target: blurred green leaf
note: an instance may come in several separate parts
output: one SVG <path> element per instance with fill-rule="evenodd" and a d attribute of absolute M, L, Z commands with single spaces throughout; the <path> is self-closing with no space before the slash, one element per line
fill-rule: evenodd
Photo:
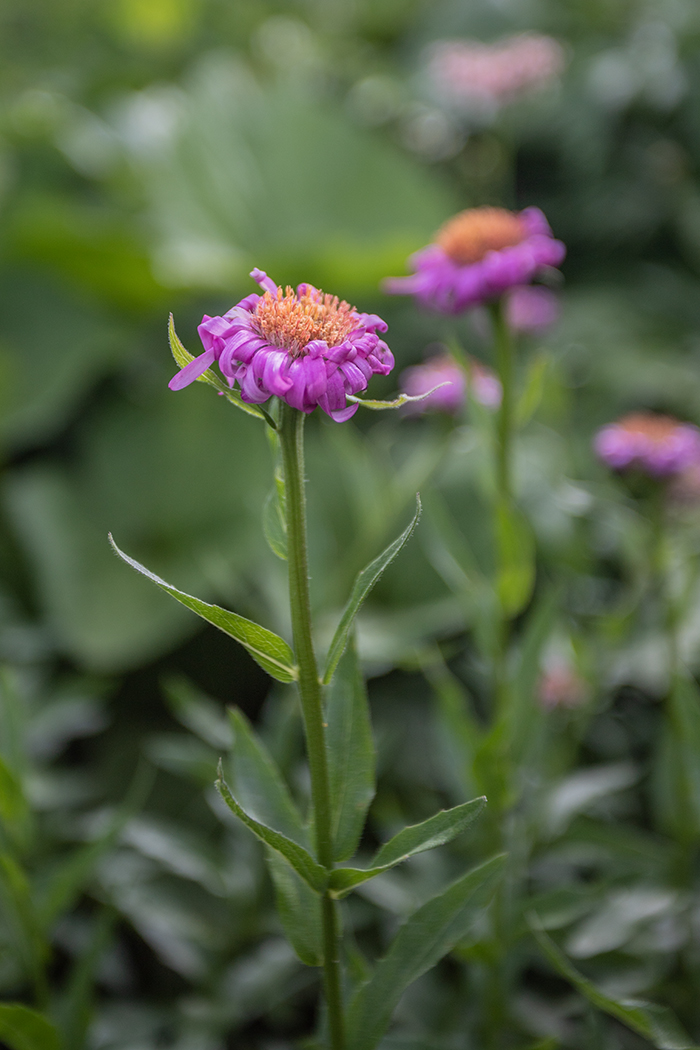
<path fill-rule="evenodd" d="M 353 887 L 386 871 L 416 854 L 433 849 L 450 841 L 466 829 L 481 812 L 487 801 L 482 797 L 445 811 L 441 811 L 419 824 L 406 827 L 398 833 L 377 852 L 368 869 L 338 868 L 331 873 L 328 885 L 334 896 L 342 896 Z"/>
<path fill-rule="evenodd" d="M 290 682 L 295 680 L 297 676 L 293 652 L 287 643 L 272 632 L 243 617 L 214 605 L 202 601 L 177 589 L 169 584 L 121 551 L 109 534 L 109 540 L 114 550 L 123 560 L 138 572 L 145 576 L 186 607 L 242 644 L 257 663 L 273 677 L 282 682 Z"/>
<path fill-rule="evenodd" d="M 259 839 L 282 855 L 304 880 L 318 893 L 324 892 L 328 878 L 326 870 L 314 860 L 308 851 L 289 838 L 249 816 L 233 796 L 220 771 L 216 786 L 222 798 L 228 807 Z"/>
<path fill-rule="evenodd" d="M 286 526 L 282 509 L 280 505 L 277 485 L 268 494 L 263 507 L 263 531 L 268 544 L 273 553 L 282 560 L 287 560 L 287 543 Z"/>
<path fill-rule="evenodd" d="M 210 699 L 185 677 L 170 675 L 162 683 L 165 696 L 169 706 L 180 723 L 190 730 L 213 748 L 230 748 L 233 738 L 230 724 L 221 705 Z"/>
<path fill-rule="evenodd" d="M 547 377 L 547 372 L 550 365 L 550 356 L 545 352 L 538 352 L 529 363 L 524 388 L 518 401 L 515 414 L 517 426 L 522 427 L 531 419 L 541 402 Z"/>
<path fill-rule="evenodd" d="M 509 617 L 516 616 L 529 601 L 535 581 L 535 555 L 534 540 L 530 526 L 520 511 L 510 503 L 499 501 L 496 506 L 496 527 L 498 558 L 497 592 L 504 614 Z"/>
<path fill-rule="evenodd" d="M 536 915 L 532 912 L 529 918 L 532 931 L 543 952 L 557 972 L 570 982 L 594 1006 L 615 1018 L 650 1041 L 659 1050 L 699 1050 L 686 1034 L 673 1014 L 669 1009 L 645 1001 L 616 999 L 602 993 L 586 978 L 578 972 L 542 928 Z"/>
<path fill-rule="evenodd" d="M 341 861 L 353 855 L 361 837 L 368 808 L 375 794 L 375 753 L 367 692 L 358 661 L 354 639 L 351 635 L 326 694 L 325 716 L 327 724 L 326 738 L 328 754 L 334 851 L 334 860 Z"/>
<path fill-rule="evenodd" d="M 277 908 L 285 933 L 301 961 L 308 966 L 321 966 L 323 962 L 323 949 L 320 898 L 286 861 L 280 854 L 269 848 L 265 851 L 274 886 Z"/>
<path fill-rule="evenodd" d="M 411 522 L 401 535 L 374 560 L 361 571 L 356 578 L 348 603 L 339 623 L 329 648 L 323 680 L 325 685 L 330 682 L 347 643 L 348 636 L 354 619 L 367 596 L 388 565 L 392 562 L 409 539 L 418 523 L 421 512 L 420 496 L 416 496 L 417 507 L 416 512 Z"/>
<path fill-rule="evenodd" d="M 355 995 L 348 1009 L 348 1050 L 374 1050 L 390 1023 L 393 1011 L 407 986 L 433 966 L 463 938 L 488 904 L 502 875 L 505 856 L 498 856 L 471 871 L 421 907 L 401 926 L 386 955 L 378 962 L 370 979 Z"/>
<path fill-rule="evenodd" d="M 61 1042 L 55 1027 L 45 1016 L 21 1004 L 0 1003 L 0 1037 L 10 1050 L 60 1050 Z"/>
<path fill-rule="evenodd" d="M 21 849 L 27 844 L 30 831 L 30 809 L 20 780 L 0 756 L 0 821 L 15 846 Z"/>

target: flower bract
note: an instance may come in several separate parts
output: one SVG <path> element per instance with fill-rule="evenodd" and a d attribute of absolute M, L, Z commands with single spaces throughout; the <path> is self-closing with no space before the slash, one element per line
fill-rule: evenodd
<path fill-rule="evenodd" d="M 243 299 L 223 316 L 205 317 L 197 328 L 205 350 L 177 374 L 168 385 L 176 391 L 190 384 L 216 362 L 231 387 L 238 383 L 242 400 L 259 405 L 274 395 L 300 411 L 310 413 L 317 405 L 338 423 L 349 419 L 358 408 L 357 403 L 347 404 L 346 395 L 355 395 L 364 390 L 373 373 L 388 374 L 394 366 L 393 354 L 379 335 L 387 330 L 387 324 L 377 315 L 361 313 L 347 303 L 308 284 L 300 284 L 296 290 L 278 287 L 263 271 L 256 269 L 250 274 L 262 288 L 262 294 L 252 294 Z"/>
<path fill-rule="evenodd" d="M 392 294 L 413 294 L 422 305 L 446 314 L 456 314 L 478 305 L 500 298 L 508 289 L 528 284 L 545 269 L 558 266 L 565 256 L 565 246 L 553 236 L 544 214 L 537 208 L 532 207 L 517 213 L 494 207 L 482 207 L 463 211 L 452 218 L 436 233 L 434 242 L 411 257 L 414 273 L 407 277 L 389 278 L 384 283 L 385 290 Z"/>
<path fill-rule="evenodd" d="M 691 424 L 681 422 L 671 417 L 647 412 L 631 413 L 618 421 L 602 428 L 597 434 L 594 441 L 595 450 L 600 459 L 613 469 L 622 470 L 634 468 L 653 477 L 667 477 L 679 475 L 694 464 L 700 462 L 700 429 Z"/>

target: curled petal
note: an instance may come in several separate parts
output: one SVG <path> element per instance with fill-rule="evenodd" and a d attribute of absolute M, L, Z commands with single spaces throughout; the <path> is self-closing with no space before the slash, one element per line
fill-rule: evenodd
<path fill-rule="evenodd" d="M 171 390 L 178 390 L 183 388 L 193 382 L 207 370 L 215 362 L 215 354 L 214 350 L 207 350 L 190 362 L 171 379 L 168 385 Z"/>

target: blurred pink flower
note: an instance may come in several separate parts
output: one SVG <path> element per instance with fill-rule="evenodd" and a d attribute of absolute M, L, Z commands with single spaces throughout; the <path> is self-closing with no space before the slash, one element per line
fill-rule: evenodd
<path fill-rule="evenodd" d="M 539 334 L 554 326 L 559 318 L 559 301 L 555 293 L 548 288 L 541 286 L 518 286 L 508 293 L 505 301 L 506 317 L 511 328 L 516 331 L 532 334 Z"/>
<path fill-rule="evenodd" d="M 498 298 L 510 289 L 527 284 L 546 268 L 558 266 L 564 258 L 566 249 L 562 242 L 555 239 L 544 215 L 539 208 L 530 207 L 517 214 L 500 208 L 486 206 L 462 211 L 446 222 L 436 234 L 434 242 L 413 255 L 410 261 L 415 271 L 411 276 L 386 279 L 383 285 L 388 294 L 413 294 L 421 304 L 443 313 L 454 314 Z"/>
<path fill-rule="evenodd" d="M 421 395 L 442 383 L 449 384 L 439 388 L 422 401 L 407 405 L 404 410 L 409 414 L 421 414 L 427 411 L 436 411 L 456 415 L 464 406 L 468 388 L 472 397 L 487 407 L 495 409 L 501 402 L 501 383 L 492 371 L 472 358 L 469 362 L 469 373 L 468 380 L 462 367 L 448 353 L 440 353 L 429 359 L 422 364 L 410 367 L 403 372 L 400 378 L 401 390 L 412 396 Z"/>
<path fill-rule="evenodd" d="M 538 699 L 543 707 L 550 710 L 557 708 L 574 708 L 580 706 L 586 699 L 587 691 L 585 683 L 569 664 L 559 660 L 543 671 L 539 679 L 537 690 Z"/>
<path fill-rule="evenodd" d="M 437 42 L 432 48 L 427 67 L 428 76 L 440 100 L 454 108 L 487 117 L 493 116 L 505 105 L 551 81 L 562 72 L 565 62 L 563 49 L 557 41 L 548 36 L 531 33 L 525 33 L 490 44 L 468 39 Z"/>
<path fill-rule="evenodd" d="M 618 421 L 601 428 L 594 440 L 594 448 L 600 459 L 613 469 L 620 470 L 635 468 L 653 477 L 658 477 L 679 475 L 700 461 L 700 430 L 694 425 L 680 422 L 672 417 L 645 412 L 628 414 Z"/>

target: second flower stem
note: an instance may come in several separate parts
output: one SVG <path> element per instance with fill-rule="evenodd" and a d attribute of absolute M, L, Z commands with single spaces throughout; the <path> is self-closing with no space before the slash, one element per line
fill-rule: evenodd
<path fill-rule="evenodd" d="M 281 401 L 279 432 L 285 484 L 285 512 L 290 603 L 294 647 L 299 671 L 298 685 L 302 710 L 311 780 L 311 790 L 318 862 L 330 871 L 333 865 L 333 851 L 329 776 L 321 689 L 312 638 L 306 529 L 306 507 L 304 487 L 304 414 Z M 345 1042 L 340 972 L 337 903 L 326 894 L 321 903 L 322 915 L 324 982 L 331 1046 L 332 1050 L 344 1050 Z"/>

